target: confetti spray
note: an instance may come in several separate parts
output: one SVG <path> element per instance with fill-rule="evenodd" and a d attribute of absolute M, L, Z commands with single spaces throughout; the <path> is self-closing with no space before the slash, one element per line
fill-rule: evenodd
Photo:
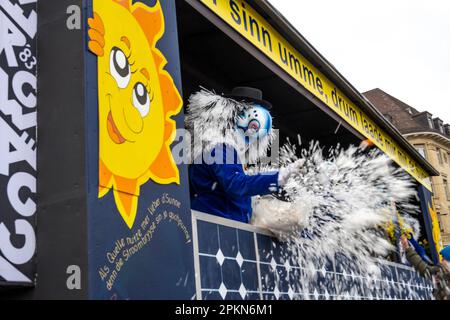
<path fill-rule="evenodd" d="M 363 147 L 351 147 L 345 150 L 339 147 L 333 148 L 325 155 L 318 142 L 311 142 L 309 148 L 298 151 L 295 145 L 288 143 L 282 149 L 280 155 L 280 165 L 284 166 L 304 158 L 304 166 L 292 176 L 285 187 L 282 196 L 283 200 L 272 196 L 255 198 L 253 224 L 270 229 L 284 244 L 283 258 L 293 266 L 300 266 L 302 271 L 297 281 L 290 281 L 292 292 L 298 293 L 297 298 L 310 298 L 306 293 L 322 291 L 321 284 L 317 281 L 318 271 L 324 276 L 329 266 L 335 264 L 347 273 L 375 279 L 380 276 L 379 258 L 383 258 L 396 248 L 389 242 L 383 227 L 396 217 L 395 205 L 402 215 L 405 225 L 411 227 L 418 234 L 418 223 L 412 216 L 417 214 L 418 208 L 410 203 L 417 197 L 413 182 L 403 170 L 394 168 L 388 157 L 376 150 L 369 151 Z M 357 293 L 350 291 L 347 297 L 353 297 Z M 268 167 L 261 170 L 274 170 Z"/>

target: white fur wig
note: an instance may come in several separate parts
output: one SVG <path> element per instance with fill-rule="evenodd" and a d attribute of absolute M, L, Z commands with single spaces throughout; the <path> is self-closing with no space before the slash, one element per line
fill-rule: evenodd
<path fill-rule="evenodd" d="M 190 96 L 187 108 L 186 127 L 192 134 L 193 145 L 191 146 L 193 159 L 196 159 L 204 153 L 209 152 L 218 144 L 225 144 L 235 148 L 238 153 L 240 160 L 243 164 L 255 164 L 260 159 L 266 155 L 274 136 L 272 127 L 266 136 L 257 140 L 257 147 L 245 144 L 236 125 L 239 115 L 255 106 L 253 104 L 240 102 L 217 94 L 202 88 L 199 92 L 195 93 Z"/>

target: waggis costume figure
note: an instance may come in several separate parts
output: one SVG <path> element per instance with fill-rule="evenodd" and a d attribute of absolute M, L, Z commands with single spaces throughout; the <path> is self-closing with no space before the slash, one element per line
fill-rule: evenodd
<path fill-rule="evenodd" d="M 193 162 L 189 168 L 191 199 L 191 207 L 195 210 L 246 223 L 250 222 L 252 215 L 252 196 L 265 195 L 278 192 L 280 187 L 286 182 L 289 175 L 295 168 L 295 163 L 278 171 L 252 175 L 248 175 L 244 169 L 249 164 L 255 164 L 265 155 L 273 139 L 272 118 L 269 111 L 271 104 L 262 99 L 262 92 L 257 89 L 245 87 L 234 88 L 230 95 L 223 96 L 204 90 L 194 94 L 190 97 L 187 109 L 186 126 L 193 136 L 192 156 Z"/>

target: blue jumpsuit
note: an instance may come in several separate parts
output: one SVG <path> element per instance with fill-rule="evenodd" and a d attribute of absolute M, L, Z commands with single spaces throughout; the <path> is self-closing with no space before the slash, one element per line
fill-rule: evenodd
<path fill-rule="evenodd" d="M 252 213 L 251 197 L 258 195 L 266 195 L 278 191 L 278 172 L 248 176 L 250 175 L 246 175 L 241 164 L 236 150 L 230 146 L 220 145 L 214 149 L 205 159 L 205 155 L 198 164 L 198 158 L 189 168 L 190 187 L 191 197 L 191 209 L 242 222 L 247 223 L 251 220 Z M 211 159 L 216 159 L 216 154 L 218 159 L 222 159 L 222 163 L 217 163 Z M 234 159 L 231 164 L 226 162 L 227 159 Z"/>

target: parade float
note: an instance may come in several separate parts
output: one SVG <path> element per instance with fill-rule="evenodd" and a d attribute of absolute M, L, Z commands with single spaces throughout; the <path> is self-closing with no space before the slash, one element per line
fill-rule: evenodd
<path fill-rule="evenodd" d="M 278 141 L 301 139 L 308 149 L 310 141 L 316 141 L 324 151 L 339 145 L 346 150 L 367 140 L 389 160 L 394 169 L 408 174 L 417 197 L 409 197 L 422 239 L 429 242 L 429 254 L 435 263 L 439 260 L 440 236 L 436 225 L 429 177 L 438 173 L 365 98 L 266 1 L 160 0 L 137 1 L 125 0 L 46 0 L 24 1 L 7 0 L 0 3 L 0 87 L 0 211 L 0 287 L 3 294 L 16 298 L 118 299 L 431 299 L 432 285 L 406 265 L 381 258 L 377 260 L 379 272 L 359 273 L 346 255 L 316 260 L 312 267 L 304 265 L 302 259 L 292 259 L 292 249 L 266 226 L 239 222 L 191 209 L 188 163 L 184 161 L 188 135 L 182 135 L 189 98 L 203 87 L 220 95 L 239 85 L 260 88 L 272 105 L 273 126 L 279 130 Z M 405 208 L 391 203 L 393 213 Z M 309 156 L 318 154 L 313 147 Z"/>

